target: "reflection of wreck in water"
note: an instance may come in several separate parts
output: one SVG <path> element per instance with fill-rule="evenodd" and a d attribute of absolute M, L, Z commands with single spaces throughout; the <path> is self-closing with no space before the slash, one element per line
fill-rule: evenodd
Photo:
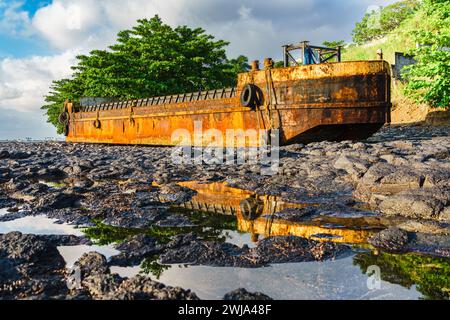
<path fill-rule="evenodd" d="M 319 240 L 323 240 L 346 243 L 365 243 L 368 237 L 389 225 L 389 221 L 381 217 L 373 216 L 344 218 L 327 216 L 314 216 L 304 221 L 290 221 L 273 215 L 285 209 L 296 208 L 302 208 L 319 205 L 313 202 L 294 203 L 283 201 L 280 196 L 264 195 L 259 195 L 252 191 L 232 187 L 223 182 L 203 183 L 194 181 L 178 182 L 179 185 L 198 191 L 196 196 L 180 206 L 189 209 L 203 211 L 219 214 L 236 216 L 238 230 L 251 233 L 253 240 L 257 240 L 259 235 L 266 236 L 294 235 Z"/>

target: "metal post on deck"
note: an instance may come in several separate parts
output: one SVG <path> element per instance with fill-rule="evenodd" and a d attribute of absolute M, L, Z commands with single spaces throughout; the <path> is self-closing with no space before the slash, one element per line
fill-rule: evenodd
<path fill-rule="evenodd" d="M 293 56 L 291 52 L 295 50 L 299 50 L 301 54 L 301 64 L 306 65 L 324 63 L 331 61 L 332 59 L 336 59 L 338 62 L 342 62 L 342 50 L 343 46 L 338 46 L 333 48 L 321 46 L 312 46 L 309 41 L 303 41 L 296 45 L 283 45 L 283 59 L 284 67 L 288 67 L 292 64 L 296 65 L 296 66 L 300 65 Z"/>
<path fill-rule="evenodd" d="M 309 59 L 307 59 L 307 53 L 306 51 L 309 41 L 303 41 L 302 43 L 301 41 L 302 58 L 302 63 L 303 65 L 308 64 L 309 64 Z"/>
<path fill-rule="evenodd" d="M 379 49 L 376 51 L 378 60 L 383 60 L 383 50 L 381 49 Z"/>
<path fill-rule="evenodd" d="M 265 70 L 272 69 L 274 65 L 273 59 L 271 58 L 265 58 L 264 61 L 264 66 Z"/>
<path fill-rule="evenodd" d="M 288 49 L 288 45 L 283 45 L 283 59 L 284 67 L 289 67 L 289 58 Z"/>
<path fill-rule="evenodd" d="M 259 65 L 259 60 L 256 60 L 252 61 L 251 67 L 251 71 L 258 71 L 260 70 Z"/>

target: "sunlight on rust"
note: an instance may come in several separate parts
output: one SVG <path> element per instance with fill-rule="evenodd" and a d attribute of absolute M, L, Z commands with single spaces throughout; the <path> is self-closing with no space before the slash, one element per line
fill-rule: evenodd
<path fill-rule="evenodd" d="M 172 141 L 172 133 L 181 128 L 194 135 L 194 121 L 201 121 L 203 131 L 214 129 L 222 133 L 225 138 L 228 129 L 259 130 L 281 129 L 280 145 L 327 140 L 355 140 L 367 138 L 390 120 L 390 83 L 389 64 L 384 61 L 355 61 L 259 70 L 239 74 L 236 88 L 215 90 L 202 93 L 194 93 L 113 103 L 89 107 L 76 107 L 69 103 L 64 107 L 69 114 L 66 141 L 73 142 L 108 143 L 121 144 L 175 145 L 178 141 Z M 241 106 L 240 95 L 247 83 L 254 85 L 262 92 L 258 104 L 255 108 Z M 198 145 L 225 146 L 226 141 L 212 141 L 205 138 L 197 141 L 193 139 L 185 144 Z M 256 147 L 261 145 L 261 139 L 252 137 L 243 142 L 247 147 Z M 94 126 L 95 121 L 99 121 L 99 126 Z"/>

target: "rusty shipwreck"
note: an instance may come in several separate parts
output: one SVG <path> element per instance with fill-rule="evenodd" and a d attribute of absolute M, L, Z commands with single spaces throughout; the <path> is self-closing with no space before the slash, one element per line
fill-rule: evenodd
<path fill-rule="evenodd" d="M 384 60 L 340 62 L 340 48 L 336 49 L 310 46 L 306 41 L 297 46 L 284 46 L 284 67 L 275 68 L 271 59 L 265 60 L 263 69 L 259 69 L 259 63 L 254 61 L 250 72 L 238 74 L 237 87 L 207 91 L 89 105 L 79 105 L 66 101 L 60 118 L 68 142 L 159 145 L 166 146 L 178 144 L 172 137 L 173 132 L 179 128 L 194 132 L 195 123 L 201 123 L 202 130 L 215 129 L 220 131 L 225 135 L 227 129 L 279 130 L 279 145 L 327 140 L 335 141 L 344 140 L 359 140 L 367 138 L 377 131 L 386 123 L 390 122 L 390 65 Z M 250 136 L 245 141 L 245 146 L 256 147 L 260 145 L 261 140 Z M 298 49 L 302 51 L 302 62 L 298 63 L 291 52 Z M 192 145 L 204 145 L 205 141 L 194 138 Z"/>

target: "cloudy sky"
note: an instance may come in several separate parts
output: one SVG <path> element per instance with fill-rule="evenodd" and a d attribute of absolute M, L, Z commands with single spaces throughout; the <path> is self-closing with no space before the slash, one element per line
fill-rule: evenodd
<path fill-rule="evenodd" d="M 75 55 L 97 48 L 104 48 L 113 42 L 118 31 L 130 27 L 138 19 L 159 14 L 163 20 L 173 26 L 183 24 L 202 27 L 218 38 L 230 41 L 228 56 L 234 57 L 240 54 L 246 55 L 252 60 L 266 57 L 281 58 L 280 45 L 307 40 L 319 45 L 322 41 L 343 39 L 350 41 L 350 32 L 367 9 L 373 6 L 382 6 L 395 2 L 394 0 L 210 0 L 7 0 L 0 0 L 0 139 L 23 138 L 27 137 L 40 138 L 55 136 L 54 128 L 47 123 L 40 109 L 43 102 L 43 95 L 47 93 L 52 80 L 70 76 L 70 65 L 74 63 Z"/>

